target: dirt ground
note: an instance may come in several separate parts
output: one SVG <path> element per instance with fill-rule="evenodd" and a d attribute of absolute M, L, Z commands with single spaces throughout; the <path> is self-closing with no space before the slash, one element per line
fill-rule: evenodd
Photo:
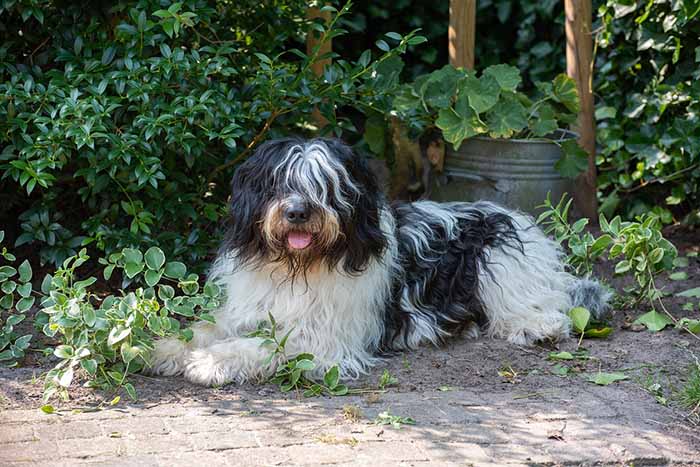
<path fill-rule="evenodd" d="M 577 342 L 573 338 L 554 347 L 520 348 L 501 341 L 485 339 L 470 340 L 456 339 L 439 348 L 426 347 L 415 351 L 389 356 L 366 377 L 349 385 L 354 388 L 376 389 L 378 380 L 385 368 L 398 379 L 398 384 L 381 393 L 370 392 L 357 396 L 308 400 L 295 393 L 282 393 L 273 385 L 231 385 L 220 388 L 204 388 L 192 385 L 179 378 L 154 378 L 136 375 L 133 379 L 139 398 L 137 403 L 122 402 L 115 407 L 126 411 L 158 406 L 184 407 L 194 405 L 214 406 L 234 400 L 252 401 L 260 407 L 282 404 L 299 407 L 320 403 L 332 406 L 336 416 L 345 402 L 371 408 L 367 413 L 378 413 L 384 401 L 421 401 L 427 397 L 447 400 L 461 394 L 508 406 L 522 402 L 544 404 L 544 411 L 572 410 L 583 416 L 608 416 L 606 407 L 614 406 L 630 412 L 641 420 L 652 417 L 660 433 L 690 449 L 697 447 L 697 457 L 682 458 L 675 463 L 685 465 L 700 461 L 700 408 L 693 411 L 679 405 L 678 393 L 688 377 L 690 365 L 700 357 L 700 339 L 672 328 L 654 334 L 630 325 L 632 320 L 647 310 L 617 310 L 612 321 L 613 333 L 606 339 L 585 339 L 582 344 L 584 358 L 566 361 L 548 359 L 551 351 L 576 350 Z M 17 416 L 41 406 L 41 375 L 47 366 L 30 366 L 17 369 L 0 369 L 0 407 L 5 412 L 17 411 Z M 686 270 L 688 279 L 674 282 L 663 276 L 657 284 L 670 294 L 665 302 L 675 317 L 700 317 L 700 300 L 677 297 L 672 294 L 700 285 L 700 257 L 690 257 Z M 54 404 L 60 409 L 88 408 L 114 396 L 80 388 L 72 391 L 73 399 L 68 403 Z M 692 232 L 671 232 L 671 239 L 678 248 L 680 257 L 700 250 L 700 234 Z M 600 371 L 624 373 L 629 378 L 605 387 L 595 385 L 586 379 Z M 625 285 L 610 276 L 612 265 L 604 263 L 597 272 L 618 288 Z M 602 403 L 576 408 L 578 399 L 585 405 L 600 395 Z M 682 311 L 681 306 L 691 300 L 695 302 L 695 311 Z M 412 406 L 416 422 L 420 426 L 420 407 Z M 591 462 L 608 462 L 595 457 Z M 4 437 L 0 433 L 0 452 Z"/>

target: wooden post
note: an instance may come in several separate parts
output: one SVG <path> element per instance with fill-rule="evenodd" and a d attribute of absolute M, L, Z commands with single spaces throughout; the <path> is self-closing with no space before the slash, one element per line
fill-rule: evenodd
<path fill-rule="evenodd" d="M 475 32 L 476 0 L 450 0 L 449 15 L 448 44 L 449 62 L 456 67 L 463 67 L 467 69 L 473 69 L 475 62 Z"/>
<path fill-rule="evenodd" d="M 310 7 L 307 11 L 307 18 L 313 20 L 317 18 L 322 18 L 327 25 L 330 20 L 330 11 L 322 11 L 317 7 Z M 313 53 L 313 49 L 318 45 L 320 38 L 316 35 L 320 33 L 310 30 L 307 35 L 306 46 L 306 51 L 309 56 Z M 324 67 L 331 64 L 331 58 L 317 60 L 311 64 L 312 72 L 319 77 L 323 75 Z M 319 128 L 323 128 L 328 124 L 328 120 L 319 112 L 318 108 L 315 108 L 312 115 Z M 332 51 L 332 45 L 331 40 L 329 40 L 321 45 L 318 56 L 324 55 Z"/>
<path fill-rule="evenodd" d="M 580 213 L 584 216 L 590 218 L 592 223 L 597 223 L 598 218 L 597 211 L 598 207 L 596 189 L 595 138 L 594 104 L 592 90 L 593 46 L 592 25 L 592 13 L 591 0 L 565 0 L 565 11 L 567 74 L 576 81 L 581 104 L 576 129 L 580 135 L 579 143 L 589 156 L 587 170 L 577 178 L 574 191 L 574 202 Z"/>

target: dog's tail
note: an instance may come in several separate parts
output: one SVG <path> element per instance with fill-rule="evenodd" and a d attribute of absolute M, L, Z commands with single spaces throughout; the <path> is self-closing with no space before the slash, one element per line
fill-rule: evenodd
<path fill-rule="evenodd" d="M 588 309 L 595 320 L 604 320 L 610 316 L 610 301 L 613 295 L 610 289 L 593 278 L 588 277 L 586 278 L 577 278 L 571 285 L 568 290 L 572 303 L 573 307 L 582 307 Z"/>

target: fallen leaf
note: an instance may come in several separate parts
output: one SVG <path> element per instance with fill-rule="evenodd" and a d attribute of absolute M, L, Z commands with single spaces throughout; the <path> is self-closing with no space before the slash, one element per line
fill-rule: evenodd
<path fill-rule="evenodd" d="M 642 315 L 635 320 L 633 324 L 640 324 L 646 326 L 647 329 L 652 332 L 657 332 L 663 330 L 667 326 L 673 324 L 673 322 L 669 317 L 654 310 L 649 312 Z"/>
<path fill-rule="evenodd" d="M 676 294 L 676 296 L 695 298 L 700 298 L 700 287 L 695 287 Z"/>
<path fill-rule="evenodd" d="M 611 327 L 605 327 L 597 328 L 593 328 L 587 329 L 584 333 L 584 337 L 599 338 L 604 338 L 611 334 L 613 330 Z"/>
<path fill-rule="evenodd" d="M 587 381 L 592 382 L 596 384 L 605 386 L 610 384 L 614 382 L 628 379 L 628 376 L 621 373 L 608 373 L 599 372 L 595 376 L 589 377 Z"/>
<path fill-rule="evenodd" d="M 675 281 L 680 281 L 685 280 L 689 277 L 688 276 L 687 272 L 683 271 L 678 271 L 680 272 L 676 272 L 669 275 L 669 279 Z"/>

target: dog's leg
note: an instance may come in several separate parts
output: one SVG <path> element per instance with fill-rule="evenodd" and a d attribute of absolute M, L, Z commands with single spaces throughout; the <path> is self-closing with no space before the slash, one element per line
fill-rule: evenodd
<path fill-rule="evenodd" d="M 569 290 L 575 278 L 564 270 L 558 246 L 544 236 L 539 229 L 533 227 L 524 231 L 520 229 L 519 234 L 523 243 L 523 252 L 506 246 L 495 248 L 490 251 L 485 264 L 479 266 L 479 294 L 488 319 L 487 333 L 494 337 L 504 338 L 517 345 L 531 345 L 537 341 L 545 339 L 559 340 L 568 337 L 570 329 L 570 320 L 566 314 L 572 306 L 572 302 Z"/>
<path fill-rule="evenodd" d="M 191 351 L 185 364 L 184 373 L 185 378 L 194 383 L 209 386 L 221 385 L 232 382 L 240 383 L 251 380 L 261 380 L 272 375 L 277 361 L 267 362 L 272 350 L 262 345 L 263 339 L 252 337 L 232 337 L 217 342 L 205 348 L 196 349 Z"/>
<path fill-rule="evenodd" d="M 149 366 L 145 371 L 151 374 L 167 376 L 174 376 L 182 373 L 192 351 L 199 348 L 207 347 L 219 338 L 220 332 L 215 325 L 207 322 L 198 322 L 192 326 L 193 333 L 193 337 L 191 341 L 187 343 L 179 339 L 172 337 L 160 340 L 155 343 L 155 348 L 151 354 L 149 360 Z"/>

